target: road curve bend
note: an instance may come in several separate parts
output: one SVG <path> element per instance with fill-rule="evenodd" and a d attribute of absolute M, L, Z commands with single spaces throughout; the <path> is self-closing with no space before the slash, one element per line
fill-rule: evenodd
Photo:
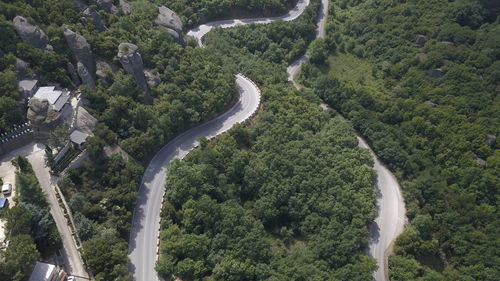
<path fill-rule="evenodd" d="M 203 36 L 207 34 L 211 30 L 216 27 L 225 28 L 230 28 L 235 26 L 255 23 L 262 24 L 267 24 L 280 19 L 286 21 L 292 21 L 296 19 L 303 13 L 305 9 L 309 4 L 311 0 L 298 0 L 297 5 L 286 14 L 281 16 L 273 17 L 260 18 L 244 19 L 235 19 L 215 21 L 203 24 L 190 30 L 186 35 L 193 37 L 197 40 L 199 46 L 203 46 L 202 40 Z"/>
<path fill-rule="evenodd" d="M 169 163 L 176 158 L 182 159 L 194 148 L 199 144 L 199 138 L 204 136 L 210 139 L 230 129 L 234 124 L 245 122 L 255 114 L 260 104 L 260 90 L 252 81 L 238 73 L 236 80 L 239 93 L 239 100 L 232 108 L 214 119 L 189 130 L 178 136 L 163 147 L 154 157 L 149 164 L 144 174 L 141 184 L 134 214 L 128 252 L 130 260 L 129 270 L 133 273 L 135 280 L 142 281 L 159 281 L 155 268 L 158 253 L 160 221 L 160 213 L 162 206 L 162 200 L 165 192 L 166 174 Z"/>

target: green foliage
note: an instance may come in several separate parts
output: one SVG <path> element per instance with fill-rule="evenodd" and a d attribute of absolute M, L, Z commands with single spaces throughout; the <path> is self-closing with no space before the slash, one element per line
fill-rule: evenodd
<path fill-rule="evenodd" d="M 497 204 L 500 169 L 497 164 L 498 144 L 487 144 L 486 135 L 499 135 L 500 103 L 497 95 L 499 80 L 496 71 L 500 52 L 499 43 L 499 22 L 492 20 L 485 1 L 456 1 L 450 4 L 446 1 L 430 0 L 415 2 L 368 1 L 361 3 L 350 2 L 352 6 L 336 6 L 336 16 L 330 24 L 336 33 L 328 36 L 339 40 L 351 42 L 346 50 L 354 53 L 359 59 L 348 60 L 346 55 L 334 56 L 329 60 L 330 74 L 324 74 L 325 69 L 310 64 L 305 66 L 302 78 L 304 84 L 313 88 L 318 96 L 351 120 L 356 129 L 367 138 L 378 156 L 394 171 L 402 183 L 411 224 L 398 239 L 395 246 L 395 255 L 390 262 L 391 280 L 495 280 L 500 271 L 495 262 L 497 254 L 492 250 L 499 241 Z M 443 77 L 433 78 L 426 74 L 427 69 L 443 69 Z M 349 62 L 368 67 L 356 68 L 354 75 L 342 74 L 343 69 L 354 67 Z M 427 42 L 419 45 L 415 40 L 417 34 L 427 35 Z M 354 50 L 363 47 L 365 59 Z M 487 161 L 484 166 L 478 158 Z"/>
<path fill-rule="evenodd" d="M 83 242 L 83 257 L 95 275 L 97 280 L 130 280 L 127 268 L 127 244 L 138 187 L 143 173 L 143 168 L 131 160 L 127 162 L 117 155 L 113 155 L 110 159 L 105 158 L 102 149 L 104 141 L 98 137 L 89 138 L 87 149 L 91 160 L 85 162 L 81 168 L 69 170 L 68 174 L 62 179 L 59 185 L 65 197 L 69 199 L 69 205 L 74 215 L 75 228 Z"/>
<path fill-rule="evenodd" d="M 9 245 L 5 251 L 0 251 L 0 258 L 3 260 L 0 264 L 0 278 L 3 280 L 7 280 L 20 281 L 28 279 L 39 255 L 33 240 L 29 235 L 22 234 L 11 237 Z"/>
<path fill-rule="evenodd" d="M 185 0 L 165 0 L 153 2 L 160 2 L 178 13 L 187 27 L 191 27 L 201 23 L 216 19 L 226 18 L 256 17 L 261 16 L 278 15 L 286 13 L 295 3 L 297 1 L 291 0 L 240 0 L 236 1 L 214 0 L 216 1 L 208 0 L 193 1 Z"/>

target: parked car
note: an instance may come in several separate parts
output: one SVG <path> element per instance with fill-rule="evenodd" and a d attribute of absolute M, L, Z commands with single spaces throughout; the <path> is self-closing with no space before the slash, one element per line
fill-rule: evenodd
<path fill-rule="evenodd" d="M 7 182 L 2 185 L 2 190 L 1 190 L 3 194 L 10 194 L 12 191 L 12 183 L 8 182 Z"/>
<path fill-rule="evenodd" d="M 9 205 L 9 200 L 6 198 L 0 198 L 0 211 L 4 209 L 8 209 Z"/>
<path fill-rule="evenodd" d="M 69 276 L 67 279 L 67 281 L 76 281 L 76 278 L 73 276 Z"/>

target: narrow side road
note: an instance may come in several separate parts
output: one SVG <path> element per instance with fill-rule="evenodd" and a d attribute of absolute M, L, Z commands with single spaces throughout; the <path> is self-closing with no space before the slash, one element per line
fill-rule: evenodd
<path fill-rule="evenodd" d="M 49 172 L 49 170 L 45 165 L 45 146 L 41 144 L 32 144 L 34 147 L 31 153 L 27 157 L 32 166 L 38 180 L 43 191 L 47 196 L 50 207 L 50 212 L 54 219 L 63 244 L 62 251 L 63 258 L 65 262 L 68 274 L 78 276 L 83 279 L 89 279 L 89 277 L 77 248 L 76 243 L 72 236 L 70 228 L 68 225 L 62 209 L 59 205 L 53 186 L 55 185 Z"/>
<path fill-rule="evenodd" d="M 234 124 L 245 122 L 256 112 L 260 104 L 260 91 L 252 81 L 239 74 L 235 76 L 240 96 L 239 101 L 229 110 L 216 118 L 208 122 L 189 130 L 175 138 L 163 147 L 150 162 L 143 177 L 134 214 L 129 245 L 129 254 L 130 262 L 129 269 L 137 281 L 155 281 L 159 280 L 155 267 L 158 251 L 158 241 L 160 225 L 160 213 L 165 190 L 166 178 L 169 163 L 176 158 L 182 159 L 194 148 L 199 144 L 199 138 L 204 136 L 210 139 L 230 129 Z"/>

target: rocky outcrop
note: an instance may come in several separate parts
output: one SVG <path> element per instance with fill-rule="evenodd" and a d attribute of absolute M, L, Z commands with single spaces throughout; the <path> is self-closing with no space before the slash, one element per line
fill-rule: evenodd
<path fill-rule="evenodd" d="M 30 123 L 36 126 L 49 126 L 54 123 L 58 121 L 60 114 L 53 110 L 49 109 L 49 103 L 47 100 L 31 99 L 28 103 L 27 119 L 30 120 Z"/>
<path fill-rule="evenodd" d="M 83 13 L 84 17 L 93 21 L 93 23 L 98 31 L 106 31 L 107 29 L 107 28 L 102 21 L 101 16 L 96 11 L 92 10 L 89 8 L 88 8 L 83 11 Z"/>
<path fill-rule="evenodd" d="M 83 83 L 87 85 L 91 88 L 94 89 L 95 87 L 95 82 L 93 77 L 94 76 L 90 74 L 88 69 L 79 61 L 77 63 L 77 72 L 81 79 Z"/>
<path fill-rule="evenodd" d="M 45 33 L 37 26 L 32 24 L 25 18 L 21 16 L 16 16 L 13 21 L 14 26 L 18 34 L 22 40 L 29 43 L 37 48 L 49 50 L 53 50 L 53 47 L 49 43 L 49 39 Z"/>
<path fill-rule="evenodd" d="M 159 14 L 155 20 L 155 23 L 165 28 L 167 32 L 173 36 L 176 41 L 182 44 L 183 42 L 182 22 L 178 15 L 174 12 L 168 8 L 164 6 L 158 6 Z"/>
<path fill-rule="evenodd" d="M 427 100 L 429 101 L 426 101 L 423 103 L 431 107 L 434 107 L 439 106 L 437 104 L 432 102 L 433 101 Z"/>
<path fill-rule="evenodd" d="M 113 4 L 113 0 L 96 0 L 97 5 L 103 10 L 108 13 L 117 14 L 119 14 L 118 8 Z"/>
<path fill-rule="evenodd" d="M 79 84 L 80 86 L 80 80 L 78 76 L 77 72 L 74 66 L 71 62 L 68 62 L 67 65 L 67 70 L 71 77 L 73 83 L 78 86 Z"/>
<path fill-rule="evenodd" d="M 495 146 L 497 137 L 494 135 L 486 135 L 486 139 L 487 145 L 491 147 L 492 148 L 496 147 Z"/>
<path fill-rule="evenodd" d="M 96 63 L 97 68 L 96 75 L 98 79 L 102 81 L 105 85 L 109 85 L 110 81 L 109 73 L 114 72 L 115 66 L 108 63 L 107 62 L 98 60 Z"/>
<path fill-rule="evenodd" d="M 18 58 L 16 58 L 14 67 L 14 71 L 16 72 L 18 79 L 20 79 L 24 78 L 25 74 L 29 67 L 29 63 L 26 62 Z"/>
<path fill-rule="evenodd" d="M 90 45 L 84 37 L 74 32 L 68 28 L 64 26 L 64 32 L 63 32 L 69 47 L 74 55 L 75 60 L 81 62 L 88 70 L 91 74 L 95 73 L 95 64 L 92 52 Z"/>
<path fill-rule="evenodd" d="M 157 86 L 161 83 L 161 79 L 158 72 L 153 71 L 148 69 L 147 69 L 143 71 L 146 77 L 147 81 L 147 83 L 151 86 Z"/>
<path fill-rule="evenodd" d="M 424 46 L 427 41 L 427 37 L 424 35 L 419 34 L 417 35 L 416 35 L 415 39 L 415 43 L 419 46 Z"/>
<path fill-rule="evenodd" d="M 84 83 L 90 87 L 95 89 L 95 84 L 94 77 L 96 68 L 93 56 L 90 45 L 84 37 L 74 32 L 65 26 L 63 32 L 69 47 L 71 50 L 77 63 L 77 72 Z"/>
<path fill-rule="evenodd" d="M 124 0 L 119 0 L 119 5 L 123 12 L 123 13 L 128 14 L 132 13 L 131 12 L 131 9 L 129 4 Z"/>
<path fill-rule="evenodd" d="M 121 43 L 118 48 L 118 57 L 122 65 L 126 72 L 134 77 L 139 88 L 140 89 L 145 92 L 148 92 L 148 88 L 146 80 L 144 73 L 142 57 L 138 51 L 138 47 L 136 45 L 129 43 Z"/>
<path fill-rule="evenodd" d="M 443 70 L 439 68 L 435 69 L 431 69 L 426 71 L 426 74 L 431 77 L 434 78 L 439 78 L 443 76 L 444 74 Z"/>

